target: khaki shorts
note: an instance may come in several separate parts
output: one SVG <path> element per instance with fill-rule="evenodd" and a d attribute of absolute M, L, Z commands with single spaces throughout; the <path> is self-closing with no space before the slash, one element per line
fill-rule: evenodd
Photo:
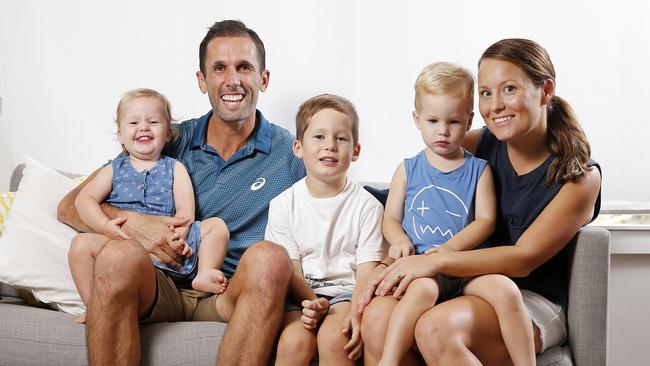
<path fill-rule="evenodd" d="M 224 321 L 217 312 L 216 307 L 216 301 L 217 295 L 184 288 L 177 288 L 173 280 L 160 269 L 156 269 L 156 275 L 157 289 L 156 298 L 153 306 L 149 313 L 141 318 L 142 323 L 189 321 Z"/>
<path fill-rule="evenodd" d="M 533 322 L 540 329 L 540 338 L 542 345 L 540 353 L 551 347 L 564 344 L 567 338 L 567 327 L 565 310 L 561 306 L 554 303 L 534 292 L 522 289 L 521 292 L 524 303 Z"/>

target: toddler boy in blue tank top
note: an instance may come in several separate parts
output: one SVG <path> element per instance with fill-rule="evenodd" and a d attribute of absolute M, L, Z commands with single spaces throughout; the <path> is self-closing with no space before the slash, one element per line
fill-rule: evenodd
<path fill-rule="evenodd" d="M 415 108 L 413 118 L 426 147 L 414 157 L 406 159 L 397 168 L 392 178 L 383 221 L 383 234 L 390 245 L 388 261 L 411 255 L 434 255 L 438 252 L 461 251 L 473 249 L 488 239 L 494 229 L 496 214 L 495 195 L 491 170 L 485 160 L 476 158 L 461 147 L 472 120 L 474 81 L 470 72 L 454 64 L 439 62 L 427 66 L 419 75 L 415 84 Z M 399 365 L 413 343 L 415 325 L 419 317 L 437 303 L 462 293 L 477 296 L 488 302 L 496 311 L 503 337 L 515 365 L 534 365 L 535 361 L 531 322 L 517 286 L 508 277 L 501 275 L 487 275 L 471 278 L 460 278 L 440 274 L 432 278 L 419 278 L 409 284 L 404 295 L 393 308 L 389 322 L 380 365 Z"/>

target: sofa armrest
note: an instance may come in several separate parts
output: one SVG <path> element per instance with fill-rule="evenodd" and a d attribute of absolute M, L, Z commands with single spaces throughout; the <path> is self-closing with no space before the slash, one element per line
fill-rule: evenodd
<path fill-rule="evenodd" d="M 608 288 L 610 261 L 610 234 L 606 229 L 597 227 L 583 227 L 576 235 L 569 245 L 569 250 L 573 253 L 569 257 L 569 299 L 567 312 L 568 322 L 569 343 L 576 366 L 590 366 L 605 365 L 607 361 L 607 318 Z"/>

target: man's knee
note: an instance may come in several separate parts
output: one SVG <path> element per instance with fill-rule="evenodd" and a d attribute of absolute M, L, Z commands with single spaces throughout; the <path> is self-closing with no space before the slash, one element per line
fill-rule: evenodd
<path fill-rule="evenodd" d="M 110 285 L 111 289 L 130 285 L 136 286 L 138 282 L 133 280 L 142 270 L 143 266 L 151 266 L 151 261 L 149 257 L 140 245 L 132 241 L 115 240 L 107 242 L 103 248 L 97 255 L 95 262 L 95 286 Z"/>
<path fill-rule="evenodd" d="M 247 276 L 265 288 L 272 288 L 287 287 L 292 273 L 292 267 L 291 262 L 285 249 L 277 244 L 267 241 L 261 241 L 248 248 L 242 257 L 237 270 L 243 269 Z"/>

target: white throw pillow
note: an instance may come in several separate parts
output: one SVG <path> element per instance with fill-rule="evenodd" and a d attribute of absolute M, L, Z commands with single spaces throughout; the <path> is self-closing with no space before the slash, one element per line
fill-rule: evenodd
<path fill-rule="evenodd" d="M 4 224 L 5 228 L 4 233 L 0 239 L 0 282 L 4 282 L 16 287 L 30 290 L 37 299 L 59 310 L 73 314 L 79 314 L 84 311 L 84 306 L 77 292 L 68 267 L 67 254 L 71 240 L 76 235 L 76 231 L 57 220 L 57 206 L 60 201 L 78 183 L 47 167 L 28 156 L 22 178 L 10 212 Z"/>

